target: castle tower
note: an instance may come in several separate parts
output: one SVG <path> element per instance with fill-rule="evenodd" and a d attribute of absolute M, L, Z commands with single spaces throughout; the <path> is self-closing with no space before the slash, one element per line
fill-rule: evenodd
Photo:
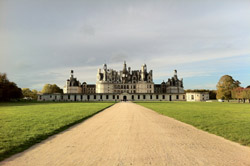
<path fill-rule="evenodd" d="M 146 64 L 143 64 L 141 68 L 141 81 L 145 81 L 145 77 L 147 70 Z"/>
<path fill-rule="evenodd" d="M 177 79 L 177 70 L 174 70 L 174 78 Z"/>
<path fill-rule="evenodd" d="M 97 72 L 97 81 L 101 81 L 101 75 L 100 77 L 101 71 L 101 69 L 98 69 Z"/>
<path fill-rule="evenodd" d="M 107 81 L 107 64 L 104 64 L 103 67 L 104 72 L 103 73 L 103 81 Z"/>
<path fill-rule="evenodd" d="M 74 71 L 72 69 L 71 71 L 70 78 L 73 78 L 73 75 Z"/>
<path fill-rule="evenodd" d="M 103 68 L 104 71 L 107 70 L 107 64 L 105 64 L 104 63 Z"/>
<path fill-rule="evenodd" d="M 123 70 L 123 74 L 126 74 L 127 72 L 126 60 L 125 62 L 124 60 Z"/>

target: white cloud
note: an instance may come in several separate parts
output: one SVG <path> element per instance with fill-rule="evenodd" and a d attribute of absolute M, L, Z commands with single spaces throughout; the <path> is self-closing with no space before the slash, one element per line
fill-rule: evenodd
<path fill-rule="evenodd" d="M 242 0 L 238 1 L 185 1 L 181 0 L 155 1 L 92 1 L 55 1 L 51 2 L 27 0 L 25 4 L 18 0 L 2 1 L 0 20 L 0 70 L 8 73 L 10 78 L 22 85 L 40 88 L 40 83 L 45 81 L 63 84 L 68 77 L 68 73 L 71 69 L 75 69 L 80 80 L 94 83 L 97 68 L 101 67 L 103 63 L 107 63 L 112 68 L 120 70 L 125 59 L 133 69 L 139 69 L 142 63 L 147 63 L 149 69 L 153 69 L 155 79 L 164 79 L 172 75 L 173 69 L 180 69 L 179 75 L 185 78 L 195 76 L 209 76 L 218 72 L 218 66 L 223 66 L 223 61 L 217 59 L 229 59 L 234 56 L 242 59 L 242 55 L 250 54 L 250 36 L 249 32 L 250 26 L 250 2 Z M 52 71 L 61 75 L 42 76 L 42 73 L 50 73 Z M 229 72 L 230 68 L 223 68 L 219 71 Z M 213 61 L 215 63 L 210 63 L 210 67 L 206 67 L 206 62 Z M 30 82 L 29 76 L 38 82 Z M 247 69 L 245 62 L 242 71 Z M 200 61 L 205 67 L 197 65 Z M 45 79 L 40 80 L 41 76 Z"/>

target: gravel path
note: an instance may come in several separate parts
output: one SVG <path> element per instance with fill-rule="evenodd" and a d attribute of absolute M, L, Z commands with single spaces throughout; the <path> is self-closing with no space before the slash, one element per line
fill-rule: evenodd
<path fill-rule="evenodd" d="M 199 130 L 191 126 L 162 115 L 141 106 L 131 103 L 118 103 L 104 111 L 87 120 L 82 123 L 77 125 L 38 144 L 23 152 L 13 156 L 0 163 L 0 165 L 27 166 L 120 166 L 127 166 L 134 165 L 139 166 L 144 165 L 163 166 L 181 166 L 185 165 L 192 166 L 198 165 L 211 166 L 233 166 L 250 165 L 250 148 L 242 146 L 236 143 L 229 141 L 217 136 Z"/>

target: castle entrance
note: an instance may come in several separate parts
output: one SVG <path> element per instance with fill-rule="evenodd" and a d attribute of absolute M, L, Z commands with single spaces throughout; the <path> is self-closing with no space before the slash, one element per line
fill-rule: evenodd
<path fill-rule="evenodd" d="M 127 96 L 123 96 L 123 101 L 127 101 Z"/>

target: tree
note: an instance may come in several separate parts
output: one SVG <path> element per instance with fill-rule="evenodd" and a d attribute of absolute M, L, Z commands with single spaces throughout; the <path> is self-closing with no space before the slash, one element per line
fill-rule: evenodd
<path fill-rule="evenodd" d="M 28 88 L 22 88 L 23 97 L 26 97 L 31 98 L 32 96 L 32 91 Z"/>
<path fill-rule="evenodd" d="M 38 94 L 37 96 L 38 91 L 34 89 L 32 91 L 32 98 L 35 100 L 37 100 Z"/>
<path fill-rule="evenodd" d="M 217 91 L 215 90 L 209 90 L 209 98 L 212 99 L 216 99 L 216 97 Z"/>
<path fill-rule="evenodd" d="M 6 83 L 10 81 L 8 79 L 6 73 L 0 73 L 0 83 Z"/>
<path fill-rule="evenodd" d="M 33 88 L 32 92 L 29 88 L 24 88 L 22 89 L 23 97 L 30 98 L 34 100 L 38 99 L 37 98 L 37 90 L 34 90 Z"/>
<path fill-rule="evenodd" d="M 22 90 L 18 87 L 17 86 L 14 82 L 10 82 L 8 79 L 6 74 L 4 73 L 0 73 L 0 101 L 7 101 L 20 99 L 22 96 Z"/>
<path fill-rule="evenodd" d="M 250 88 L 245 88 L 243 92 L 243 97 L 244 99 L 248 99 L 248 100 L 250 104 Z"/>
<path fill-rule="evenodd" d="M 233 99 L 237 99 L 239 103 L 242 98 L 243 100 L 243 94 L 244 88 L 240 87 L 236 88 L 231 91 L 231 96 Z"/>
<path fill-rule="evenodd" d="M 229 101 L 230 98 L 231 100 L 231 91 L 235 88 L 239 87 L 240 83 L 240 82 L 236 80 L 236 81 L 231 77 L 233 76 L 225 75 L 223 76 L 222 76 L 217 84 L 217 93 L 216 98 L 219 99 L 224 99 Z"/>
<path fill-rule="evenodd" d="M 234 88 L 236 89 L 232 90 L 232 98 L 237 99 L 238 99 L 238 103 L 239 102 L 242 100 L 244 104 L 245 102 L 245 101 L 247 98 L 250 104 L 250 88 L 246 88 L 238 87 L 239 88 Z"/>
<path fill-rule="evenodd" d="M 50 94 L 55 93 L 63 93 L 63 90 L 61 89 L 55 84 L 51 85 L 53 84 L 45 84 L 41 92 L 44 93 Z"/>

